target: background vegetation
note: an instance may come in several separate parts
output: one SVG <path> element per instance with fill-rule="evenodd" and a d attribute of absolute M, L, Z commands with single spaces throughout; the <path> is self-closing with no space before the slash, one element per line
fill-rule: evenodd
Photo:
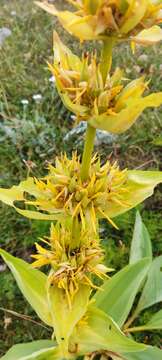
<path fill-rule="evenodd" d="M 47 161 L 53 162 L 56 155 L 65 149 L 69 154 L 78 147 L 80 152 L 82 151 L 82 140 L 77 145 L 77 139 L 66 142 L 65 137 L 73 126 L 73 121 L 59 99 L 46 64 L 46 60 L 52 61 L 52 31 L 55 26 L 66 42 L 77 52 L 81 52 L 82 47 L 72 38 L 66 35 L 54 19 L 36 8 L 32 0 L 25 1 L 21 0 L 0 0 L 0 28 L 5 27 L 9 28 L 12 32 L 0 50 L 0 186 L 7 187 L 17 183 L 29 173 L 37 176 L 45 173 Z M 118 136 L 111 144 L 102 144 L 96 148 L 103 158 L 110 157 L 112 161 L 117 160 L 121 167 L 126 167 L 140 169 L 162 169 L 162 158 L 160 134 L 162 130 L 162 114 L 160 110 L 146 111 L 139 121 L 123 136 Z M 28 220 L 23 218 L 6 206 L 0 204 L 0 220 L 1 246 L 12 254 L 30 261 L 30 255 L 34 248 L 34 243 L 39 236 L 49 232 L 49 223 Z M 144 74 L 150 79 L 149 87 L 157 91 L 162 91 L 162 45 L 148 49 L 138 48 L 133 58 L 129 46 L 115 49 L 114 68 L 116 65 L 126 68 L 126 78 L 138 77 Z M 103 222 L 101 234 L 106 253 L 106 263 L 118 270 L 128 263 L 130 243 L 132 235 L 135 216 L 135 209 L 117 219 L 116 222 L 121 229 L 117 231 L 105 222 Z M 14 343 L 23 342 L 39 338 L 44 338 L 50 335 L 50 331 L 25 319 L 21 319 L 6 311 L 0 310 L 0 356 Z M 140 208 L 143 219 L 150 233 L 155 257 L 162 253 L 162 220 L 161 216 L 162 204 L 162 198 L 159 186 L 153 197 L 147 200 Z M 22 297 L 10 273 L 1 261 L 0 266 L 0 306 L 31 317 L 37 321 L 35 316 Z M 161 334 L 155 331 L 153 335 L 148 333 L 143 336 L 142 341 L 153 345 L 162 346 Z M 150 316 L 150 312 L 146 311 L 143 316 L 145 322 Z M 32 97 L 40 93 L 42 97 L 39 102 Z M 86 44 L 88 50 L 97 44 Z M 23 99 L 28 100 L 29 105 L 23 105 Z M 62 5 L 62 1 L 56 0 L 55 4 Z"/>

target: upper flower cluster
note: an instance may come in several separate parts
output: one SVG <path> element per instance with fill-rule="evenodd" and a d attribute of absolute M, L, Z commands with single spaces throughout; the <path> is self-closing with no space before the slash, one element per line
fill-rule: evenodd
<path fill-rule="evenodd" d="M 67 10 L 63 11 L 58 11 L 55 6 L 50 4 L 46 1 L 41 2 L 36 0 L 36 3 L 42 8 L 53 15 L 57 16 L 64 28 L 70 33 L 78 37 L 81 41 L 83 40 L 104 39 L 108 37 L 113 37 L 119 40 L 126 39 L 130 39 L 135 42 L 143 44 L 155 43 L 162 40 L 162 30 L 157 24 L 162 22 L 162 0 L 67 0 L 77 10 L 73 12 Z"/>
<path fill-rule="evenodd" d="M 121 133 L 129 128 L 136 120 L 145 108 L 159 106 L 162 102 L 162 92 L 143 97 L 144 92 L 148 86 L 148 82 L 145 81 L 144 76 L 132 81 L 125 79 L 122 69 L 117 68 L 111 77 L 109 71 L 109 65 L 105 73 L 106 67 L 104 63 L 97 61 L 97 57 L 95 51 L 91 54 L 84 52 L 81 59 L 71 52 L 69 48 L 62 43 L 56 32 L 54 34 L 54 63 L 48 65 L 56 80 L 56 85 L 63 102 L 69 110 L 76 114 L 78 120 L 86 120 L 93 127 L 105 130 L 114 133 Z"/>

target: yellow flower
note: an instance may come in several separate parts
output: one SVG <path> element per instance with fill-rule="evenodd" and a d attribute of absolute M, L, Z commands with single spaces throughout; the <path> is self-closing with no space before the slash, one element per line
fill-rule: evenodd
<path fill-rule="evenodd" d="M 67 227 L 57 224 L 55 227 L 52 223 L 50 238 L 42 239 L 41 240 L 48 245 L 49 249 L 45 249 L 40 244 L 36 243 L 37 254 L 32 256 L 35 260 L 32 265 L 35 267 L 40 267 L 44 265 L 50 264 L 52 268 L 49 275 L 49 280 L 50 284 L 53 284 L 66 292 L 67 299 L 70 307 L 74 297 L 80 288 L 80 285 L 86 285 L 89 287 L 96 288 L 93 282 L 92 275 L 94 275 L 101 279 L 107 277 L 107 272 L 113 271 L 102 264 L 104 256 L 103 251 L 100 247 L 98 237 L 87 230 L 82 233 L 80 225 L 77 221 L 71 228 L 68 223 Z"/>
<path fill-rule="evenodd" d="M 54 34 L 54 64 L 49 66 L 56 79 L 56 85 L 61 98 L 67 108 L 71 111 L 76 114 L 78 121 L 83 120 L 88 121 L 92 127 L 102 129 L 114 133 L 121 133 L 127 130 L 147 107 L 156 107 L 162 104 L 162 92 L 153 94 L 143 97 L 143 94 L 149 83 L 145 81 L 144 76 L 132 81 L 125 85 L 126 80 L 123 75 L 123 73 L 118 67 L 110 78 L 108 66 L 104 81 L 102 72 L 104 64 L 97 63 L 95 52 L 92 54 L 84 53 L 81 59 L 72 53 L 61 41 L 56 32 Z"/>
<path fill-rule="evenodd" d="M 57 10 L 55 6 L 50 4 L 46 1 L 36 1 L 36 4 L 45 10 L 58 18 L 62 25 L 67 31 L 80 39 L 81 41 L 86 40 L 114 38 L 120 41 L 124 39 L 129 39 L 142 44 L 151 44 L 162 40 L 162 29 L 157 24 L 162 23 L 162 12 L 161 14 L 162 4 L 161 0 L 153 1 L 155 0 L 77 0 L 66 0 L 73 5 L 76 10 L 73 12 L 68 10 L 62 11 Z"/>
<path fill-rule="evenodd" d="M 123 213 L 134 207 L 152 194 L 156 185 L 162 182 L 162 172 L 158 171 L 120 170 L 117 163 L 111 164 L 108 160 L 103 166 L 97 157 L 93 158 L 91 163 L 88 180 L 84 181 L 81 180 L 81 166 L 80 159 L 75 152 L 73 154 L 72 159 L 68 159 L 66 155 L 62 155 L 60 158 L 56 158 L 55 166 L 49 165 L 48 174 L 44 178 L 38 179 L 29 177 L 27 180 L 20 182 L 19 186 L 14 186 L 10 189 L 0 189 L 0 200 L 9 205 L 14 207 L 20 214 L 30 218 L 42 220 L 54 220 L 65 221 L 69 219 L 80 219 L 82 226 L 82 230 L 85 231 L 87 224 L 95 233 L 97 223 L 99 218 L 106 218 L 112 225 L 116 226 L 111 219 Z M 24 209 L 18 206 L 20 202 L 33 207 L 28 209 Z"/>

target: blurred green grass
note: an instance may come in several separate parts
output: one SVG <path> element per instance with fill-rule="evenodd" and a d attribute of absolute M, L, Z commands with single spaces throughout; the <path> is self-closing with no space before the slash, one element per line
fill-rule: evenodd
<path fill-rule="evenodd" d="M 0 0 L 0 27 L 9 27 L 13 34 L 5 41 L 0 53 L 0 186 L 11 186 L 27 175 L 29 170 L 25 164 L 32 164 L 31 173 L 37 176 L 45 172 L 46 161 L 53 161 L 55 156 L 61 151 L 66 150 L 69 154 L 76 148 L 73 142 L 66 145 L 63 140 L 64 136 L 73 126 L 70 115 L 61 103 L 55 90 L 49 80 L 51 76 L 47 68 L 46 61 L 52 61 L 52 34 L 54 26 L 74 51 L 81 52 L 83 45 L 78 46 L 78 42 L 62 30 L 56 20 L 37 8 L 31 0 L 26 1 L 20 0 Z M 160 109 L 146 111 L 134 126 L 111 145 L 104 145 L 96 149 L 104 159 L 112 152 L 112 160 L 118 160 L 122 167 L 149 169 L 162 169 L 162 156 L 160 147 L 152 142 L 162 133 L 162 114 Z M 49 224 L 22 218 L 11 209 L 0 204 L 1 246 L 15 255 L 30 261 L 30 254 L 34 249 L 34 243 L 38 236 L 49 233 Z M 162 91 L 162 70 L 160 66 L 162 61 L 162 45 L 150 48 L 138 48 L 133 58 L 129 46 L 115 49 L 113 67 L 118 66 L 126 68 L 126 77 L 133 78 L 145 74 L 150 80 L 150 90 Z M 102 226 L 102 234 L 106 255 L 106 261 L 108 265 L 119 269 L 127 263 L 135 216 L 135 209 L 117 219 L 120 230 L 116 231 L 103 221 Z M 14 317 L 5 312 L 0 312 L 0 356 L 14 343 L 47 337 L 50 333 L 41 327 Z M 159 186 L 153 197 L 145 202 L 140 208 L 145 223 L 150 233 L 153 245 L 154 256 L 162 253 L 162 221 L 161 217 L 162 199 Z M 15 284 L 11 274 L 6 270 L 0 273 L 0 302 L 1 306 L 36 318 L 29 306 L 25 302 Z M 158 332 L 143 339 L 150 344 L 161 345 L 160 335 Z M 33 98 L 33 94 L 42 94 L 41 104 L 36 104 Z M 24 98 L 30 102 L 25 110 L 21 102 Z M 97 44 L 87 43 L 85 48 L 90 49 Z M 7 326 L 7 318 L 11 318 L 11 323 Z M 63 1 L 54 1 L 60 5 Z M 145 61 L 140 57 L 145 54 Z M 78 149 L 82 151 L 82 144 Z"/>

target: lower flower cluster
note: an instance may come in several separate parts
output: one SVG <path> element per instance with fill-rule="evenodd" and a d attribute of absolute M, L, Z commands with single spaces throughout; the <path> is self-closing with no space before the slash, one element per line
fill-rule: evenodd
<path fill-rule="evenodd" d="M 59 288 L 64 290 L 66 294 L 69 306 L 71 307 L 74 296 L 78 291 L 81 284 L 89 286 L 93 289 L 97 287 L 94 282 L 94 275 L 101 279 L 108 277 L 107 273 L 113 270 L 102 264 L 104 257 L 104 253 L 100 246 L 100 241 L 96 234 L 87 230 L 83 232 L 78 221 L 76 221 L 71 224 L 62 225 L 58 223 L 54 226 L 52 223 L 51 228 L 50 237 L 40 240 L 49 247 L 47 249 L 36 243 L 37 254 L 31 255 L 35 260 L 32 265 L 35 267 L 40 267 L 44 265 L 50 265 L 51 269 L 49 275 L 49 282 Z"/>

